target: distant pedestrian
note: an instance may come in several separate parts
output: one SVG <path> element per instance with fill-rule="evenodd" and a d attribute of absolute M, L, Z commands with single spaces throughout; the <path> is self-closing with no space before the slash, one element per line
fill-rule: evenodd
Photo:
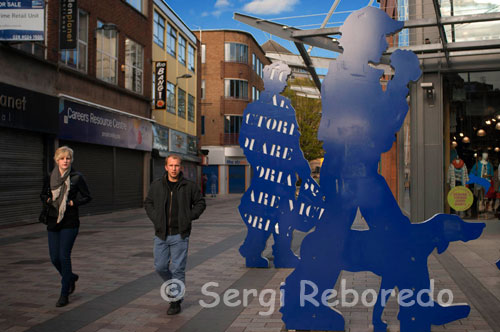
<path fill-rule="evenodd" d="M 211 197 L 216 197 L 217 191 L 218 178 L 216 174 L 215 175 L 215 171 L 214 173 L 212 173 L 210 178 L 211 186 Z"/>
<path fill-rule="evenodd" d="M 205 174 L 203 174 L 202 179 L 202 196 L 205 197 L 206 195 L 206 188 L 208 180 L 208 176 Z"/>
<path fill-rule="evenodd" d="M 53 170 L 50 175 L 46 177 L 40 197 L 43 203 L 48 205 L 49 210 L 47 220 L 48 242 L 51 261 L 61 276 L 61 290 L 60 297 L 56 303 L 56 307 L 63 307 L 69 303 L 68 296 L 74 292 L 79 276 L 72 271 L 71 258 L 71 251 L 78 233 L 80 223 L 79 218 L 79 211 L 78 207 L 91 201 L 90 193 L 83 175 L 72 168 L 73 159 L 74 154 L 72 149 L 66 146 L 57 149 L 54 156 L 56 166 Z"/>
<path fill-rule="evenodd" d="M 169 282 L 169 286 L 176 286 L 174 290 L 167 286 L 167 295 L 171 301 L 167 314 L 172 315 L 178 314 L 181 310 L 180 304 L 183 298 L 185 279 L 185 269 L 187 260 L 189 236 L 191 231 L 191 222 L 200 217 L 206 206 L 205 202 L 197 185 L 193 182 L 184 178 L 181 169 L 181 158 L 177 155 L 172 154 L 166 158 L 165 167 L 166 172 L 163 177 L 154 181 L 151 186 L 144 204 L 148 216 L 154 224 L 155 231 L 154 244 L 154 264 L 157 272 L 165 282 Z"/>

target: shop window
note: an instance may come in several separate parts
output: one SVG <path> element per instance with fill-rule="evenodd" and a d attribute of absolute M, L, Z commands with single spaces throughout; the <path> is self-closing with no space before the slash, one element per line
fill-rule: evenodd
<path fill-rule="evenodd" d="M 449 108 L 449 113 L 445 120 L 449 125 L 445 127 L 445 168 L 447 172 L 448 189 L 461 185 L 465 185 L 466 179 L 465 174 L 465 168 L 469 176 L 472 174 L 493 183 L 498 180 L 498 169 L 500 158 L 500 71 L 493 71 L 489 72 L 471 72 L 447 74 L 444 80 L 445 88 L 449 97 L 443 101 L 445 109 Z M 475 197 L 472 207 L 464 213 L 464 217 L 475 218 L 490 218 L 500 211 L 499 202 L 496 198 L 494 187 L 491 192 L 485 192 L 484 187 L 474 184 L 469 186 Z"/>

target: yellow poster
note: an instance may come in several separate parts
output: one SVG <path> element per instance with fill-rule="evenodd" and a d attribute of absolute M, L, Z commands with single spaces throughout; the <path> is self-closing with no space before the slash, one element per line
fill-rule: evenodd
<path fill-rule="evenodd" d="M 457 211 L 464 211 L 468 209 L 472 206 L 473 202 L 473 195 L 471 191 L 467 187 L 463 186 L 458 186 L 450 190 L 447 198 L 449 204 L 451 208 Z"/>

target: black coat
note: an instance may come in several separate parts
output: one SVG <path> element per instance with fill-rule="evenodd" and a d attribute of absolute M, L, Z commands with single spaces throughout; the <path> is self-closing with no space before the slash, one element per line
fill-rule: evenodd
<path fill-rule="evenodd" d="M 200 191 L 195 183 L 184 178 L 181 173 L 176 187 L 177 191 L 179 232 L 183 238 L 189 236 L 191 231 L 191 221 L 199 218 L 205 209 L 206 205 Z M 152 182 L 150 189 L 144 203 L 145 208 L 148 216 L 154 225 L 156 236 L 165 241 L 167 234 L 166 212 L 165 207 L 169 198 L 167 185 L 167 173 L 162 177 Z"/>
<path fill-rule="evenodd" d="M 58 211 L 56 209 L 53 205 L 47 202 L 48 198 L 52 199 L 52 194 L 50 188 L 50 175 L 45 177 L 43 188 L 40 197 L 43 203 L 49 206 L 49 212 L 47 220 L 48 221 L 47 228 L 48 230 L 55 231 L 65 228 L 74 228 L 79 227 L 80 223 L 79 218 L 79 206 L 89 203 L 92 199 L 86 182 L 84 176 L 79 172 L 71 169 L 70 174 L 70 187 L 68 195 L 67 204 L 63 219 L 57 224 Z M 73 201 L 73 206 L 69 206 L 69 201 Z"/>

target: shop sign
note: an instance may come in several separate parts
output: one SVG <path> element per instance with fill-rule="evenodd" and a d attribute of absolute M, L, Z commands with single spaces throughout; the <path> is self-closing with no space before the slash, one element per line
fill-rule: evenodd
<path fill-rule="evenodd" d="M 197 137 L 188 135 L 187 138 L 187 147 L 188 153 L 194 155 L 198 155 L 197 144 Z"/>
<path fill-rule="evenodd" d="M 160 156 L 165 156 L 169 149 L 169 136 L 168 138 L 169 133 L 169 129 L 166 127 L 161 126 L 157 124 L 153 124 L 152 128 L 153 130 L 153 149 L 159 150 Z"/>
<path fill-rule="evenodd" d="M 77 0 L 61 0 L 60 5 L 60 29 L 59 33 L 60 47 L 61 50 L 70 49 L 77 49 L 78 14 L 78 9 Z"/>
<path fill-rule="evenodd" d="M 44 14 L 45 0 L 14 0 L 12 1 L 0 1 L 0 41 L 40 41 L 44 40 Z"/>
<path fill-rule="evenodd" d="M 166 61 L 161 61 L 157 62 L 156 61 L 155 70 L 155 109 L 166 109 L 166 75 L 167 65 Z"/>
<path fill-rule="evenodd" d="M 106 145 L 133 149 L 147 151 L 152 151 L 152 124 L 148 121 L 111 112 L 65 100 L 61 100 L 59 112 L 59 138 L 63 139 L 89 143 Z"/>
<path fill-rule="evenodd" d="M 229 165 L 247 165 L 248 163 L 246 159 L 232 159 L 226 158 L 226 164 Z"/>
<path fill-rule="evenodd" d="M 456 186 L 449 192 L 447 197 L 449 205 L 453 209 L 457 211 L 463 211 L 468 210 L 472 206 L 473 202 L 473 195 L 471 191 L 467 187 L 463 186 Z"/>
<path fill-rule="evenodd" d="M 178 131 L 172 130 L 170 130 L 170 150 L 171 152 L 175 152 L 183 154 L 186 154 L 188 149 L 187 146 L 187 134 Z"/>
<path fill-rule="evenodd" d="M 0 126 L 23 129 L 41 132 L 56 134 L 58 127 L 57 113 L 58 99 L 55 97 L 47 95 L 1 83 L 0 84 Z"/>

